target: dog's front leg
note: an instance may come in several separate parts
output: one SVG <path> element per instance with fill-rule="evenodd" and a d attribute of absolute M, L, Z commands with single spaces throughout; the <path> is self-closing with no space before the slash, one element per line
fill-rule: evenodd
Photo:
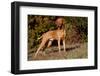
<path fill-rule="evenodd" d="M 65 38 L 63 41 L 64 53 L 66 51 L 65 46 Z"/>
<path fill-rule="evenodd" d="M 59 37 L 58 42 L 59 54 L 61 54 L 60 51 L 61 53 L 60 44 L 60 39 Z"/>

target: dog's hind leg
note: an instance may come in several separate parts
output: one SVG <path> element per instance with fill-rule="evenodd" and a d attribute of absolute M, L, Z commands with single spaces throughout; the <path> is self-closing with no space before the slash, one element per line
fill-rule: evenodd
<path fill-rule="evenodd" d="M 34 57 L 36 57 L 38 53 L 41 49 L 42 48 L 46 45 L 44 44 L 48 41 L 46 39 L 42 39 L 42 41 L 40 45 L 35 54 Z"/>
<path fill-rule="evenodd" d="M 47 47 L 50 47 L 52 44 L 52 40 L 49 40 Z"/>

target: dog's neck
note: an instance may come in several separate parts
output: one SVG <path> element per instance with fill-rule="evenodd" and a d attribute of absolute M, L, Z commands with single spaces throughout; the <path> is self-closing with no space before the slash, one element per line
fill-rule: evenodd
<path fill-rule="evenodd" d="M 62 28 L 57 28 L 58 30 L 62 30 Z"/>
<path fill-rule="evenodd" d="M 58 25 L 57 29 L 60 30 L 64 29 L 63 25 Z"/>

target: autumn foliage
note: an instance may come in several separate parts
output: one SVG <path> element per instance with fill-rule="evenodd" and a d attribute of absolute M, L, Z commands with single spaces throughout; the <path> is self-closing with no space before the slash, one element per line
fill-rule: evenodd
<path fill-rule="evenodd" d="M 41 41 L 42 40 L 38 40 L 39 37 L 44 33 L 50 30 L 56 30 L 57 28 L 55 22 L 55 21 L 58 16 L 49 16 L 33 15 L 28 15 L 28 19 L 27 17 L 28 21 L 28 48 L 29 50 L 33 48 L 38 46 Z M 87 34 L 88 30 L 88 18 L 86 17 L 75 17 L 67 16 L 63 16 L 64 20 L 64 22 L 66 33 L 66 44 L 81 43 L 87 42 L 88 38 L 87 39 L 88 32 Z"/>

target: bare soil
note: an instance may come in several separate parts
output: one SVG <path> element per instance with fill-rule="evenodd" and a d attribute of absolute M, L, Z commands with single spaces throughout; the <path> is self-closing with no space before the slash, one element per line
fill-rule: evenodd
<path fill-rule="evenodd" d="M 66 45 L 66 50 L 64 53 L 63 46 L 61 46 L 61 50 L 60 54 L 57 46 L 52 46 L 48 48 L 44 49 L 44 51 L 40 51 L 37 56 L 38 57 L 34 58 L 34 54 L 35 54 L 34 50 L 38 49 L 36 48 L 31 49 L 29 53 L 28 54 L 28 59 L 29 61 L 34 60 L 52 60 L 65 59 L 81 59 L 89 57 L 88 56 L 88 52 L 87 48 L 88 50 L 87 46 L 88 48 L 87 43 L 83 43 L 79 44 L 80 43 L 76 44 L 72 44 Z"/>

